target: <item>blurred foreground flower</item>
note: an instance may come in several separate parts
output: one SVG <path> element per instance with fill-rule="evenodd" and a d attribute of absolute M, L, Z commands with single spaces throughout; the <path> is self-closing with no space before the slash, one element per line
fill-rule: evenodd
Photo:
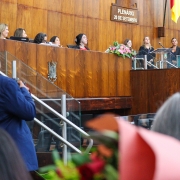
<path fill-rule="evenodd" d="M 62 160 L 60 159 L 58 151 L 54 150 L 52 154 L 53 156 L 54 165 L 43 167 L 39 169 L 39 175 L 45 179 L 48 180 L 117 180 L 118 178 L 118 134 L 112 131 L 105 131 L 101 133 L 97 132 L 91 134 L 91 138 L 95 139 L 97 141 L 103 145 L 100 145 L 89 154 L 85 153 L 72 155 L 71 159 L 68 163 L 67 165 L 64 165 Z"/>

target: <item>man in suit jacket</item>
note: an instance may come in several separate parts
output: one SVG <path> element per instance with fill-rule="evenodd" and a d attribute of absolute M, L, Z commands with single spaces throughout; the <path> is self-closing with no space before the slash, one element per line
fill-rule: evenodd
<path fill-rule="evenodd" d="M 38 169 L 38 166 L 36 154 L 32 137 L 30 130 L 27 125 L 25 121 L 25 120 L 28 121 L 33 120 L 36 115 L 35 105 L 33 100 L 27 88 L 22 81 L 20 81 L 16 82 L 16 80 L 0 75 L 0 128 L 2 128 L 8 132 L 11 136 L 15 142 L 29 171 L 33 171 Z"/>

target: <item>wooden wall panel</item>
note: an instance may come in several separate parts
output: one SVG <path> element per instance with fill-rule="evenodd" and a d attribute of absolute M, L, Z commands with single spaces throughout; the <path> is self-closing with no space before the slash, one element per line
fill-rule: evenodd
<path fill-rule="evenodd" d="M 47 26 L 48 26 L 47 30 L 48 40 L 49 40 L 52 38 L 50 37 L 57 36 L 61 39 L 59 40 L 63 39 L 60 37 L 64 35 L 60 33 L 62 32 L 60 31 L 61 27 L 61 14 L 57 12 L 49 11 L 48 10 L 47 21 Z M 53 18 L 53 22 L 52 20 Z"/>
<path fill-rule="evenodd" d="M 114 58 L 112 58 L 112 54 L 107 55 L 109 56 L 109 78 L 108 76 L 109 80 L 108 79 L 109 83 L 109 96 L 112 96 L 113 94 L 117 94 L 116 83 L 117 81 L 116 76 L 117 78 L 116 63 L 116 59 Z"/>
<path fill-rule="evenodd" d="M 38 12 L 36 8 L 33 8 L 32 11 L 31 17 L 33 20 L 32 24 L 33 40 L 35 36 L 35 35 L 40 32 L 48 33 L 47 32 L 47 11 L 42 9 L 39 9 Z"/>
<path fill-rule="evenodd" d="M 63 13 L 70 14 L 74 14 L 75 8 L 75 4 L 77 3 L 73 0 L 62 0 L 61 3 L 61 12 Z M 82 0 L 81 2 L 83 2 Z M 82 5 L 81 3 L 80 5 Z"/>
<path fill-rule="evenodd" d="M 74 26 L 78 26 L 77 24 L 75 25 L 74 20 L 74 16 L 70 15 L 67 15 L 61 14 L 61 19 L 60 28 L 59 33 L 60 31 L 61 44 L 62 42 L 63 47 L 66 47 L 67 44 L 75 44 L 74 39 L 75 41 Z"/>
<path fill-rule="evenodd" d="M 61 2 L 63 1 L 55 0 L 49 0 L 51 1 L 47 0 L 47 9 L 55 12 L 61 12 Z"/>
<path fill-rule="evenodd" d="M 66 91 L 67 87 L 66 82 L 67 77 L 66 79 L 66 71 L 67 67 L 66 65 L 67 65 L 66 61 L 68 60 L 66 57 L 66 48 L 60 48 L 57 52 L 57 61 L 61 63 L 58 63 L 57 66 L 57 75 L 58 77 L 57 82 L 64 91 Z"/>
<path fill-rule="evenodd" d="M 157 42 L 162 41 L 168 48 L 171 44 L 170 41 L 171 37 L 175 37 L 179 39 L 179 31 L 180 21 L 176 24 L 171 19 L 170 3 L 168 0 L 165 21 L 165 26 L 166 30 L 165 37 L 158 38 L 157 33 L 157 27 L 163 27 L 163 19 L 165 0 L 158 1 L 156 0 L 124 0 L 119 2 L 123 6 L 132 8 L 134 3 L 136 3 L 139 11 L 139 23 L 138 25 L 119 23 L 110 20 L 110 10 L 111 4 L 116 2 L 116 0 L 87 0 L 89 1 L 79 0 L 76 1 L 72 0 L 32 0 L 34 1 L 26 0 L 2 0 L 0 3 L 0 21 L 9 24 L 10 31 L 9 36 L 12 36 L 16 28 L 21 27 L 25 28 L 30 38 L 33 39 L 37 33 L 44 32 L 48 34 L 48 40 L 54 35 L 59 36 L 64 47 L 68 44 L 74 44 L 74 40 L 76 35 L 83 32 L 83 33 L 87 34 L 89 41 L 88 45 L 91 50 L 104 51 L 113 41 L 117 40 L 122 43 L 127 38 L 131 38 L 133 42 L 133 48 L 137 50 L 142 44 L 142 40 L 145 35 L 150 36 L 152 45 L 156 48 L 160 47 Z M 169 32 L 171 32 L 170 37 Z"/>
<path fill-rule="evenodd" d="M 101 84 L 100 77 L 101 79 L 99 68 L 101 66 L 101 62 L 99 58 L 99 54 L 98 52 L 94 52 L 93 57 L 93 62 L 94 60 L 93 67 L 93 72 L 92 76 L 93 82 L 93 92 L 96 92 L 97 93 L 97 97 L 100 97 L 101 95 L 101 88 L 100 90 L 101 86 Z"/>
<path fill-rule="evenodd" d="M 33 7 L 41 9 L 47 9 L 47 1 L 49 0 L 33 0 Z"/>
<path fill-rule="evenodd" d="M 148 70 L 144 71 L 140 70 L 130 72 L 131 76 L 131 91 L 133 99 L 133 105 L 132 109 L 131 114 L 152 113 L 156 112 L 166 99 L 176 92 L 180 91 L 180 69 L 162 69 L 160 70 Z"/>
<path fill-rule="evenodd" d="M 32 17 L 32 8 L 25 5 L 21 5 L 21 4 L 17 6 L 17 23 L 13 31 L 16 31 L 14 30 L 17 28 L 23 28 L 25 29 L 28 36 L 29 36 L 32 34 L 34 35 L 30 38 L 34 38 L 36 32 L 33 32 L 33 30 L 35 25 L 34 21 L 33 23 L 31 19 Z M 14 35 L 13 34 L 14 32 L 10 34 Z"/>
<path fill-rule="evenodd" d="M 92 77 L 92 76 L 94 72 L 93 66 L 95 59 L 92 58 L 94 53 L 90 51 L 89 50 L 86 54 L 86 56 L 84 64 L 85 64 L 84 71 L 84 78 L 85 76 L 84 86 L 85 90 L 84 95 L 86 97 L 92 97 L 93 95 L 93 85 L 94 81 Z"/>
<path fill-rule="evenodd" d="M 77 50 L 70 49 L 66 49 L 66 92 L 71 95 L 74 96 L 76 96 L 76 86 L 75 88 L 76 80 L 76 71 L 75 67 L 76 68 L 75 64 L 76 60 L 75 54 Z M 60 85 L 59 83 L 59 87 L 61 87 Z"/>
<path fill-rule="evenodd" d="M 33 5 L 33 1 L 31 0 L 17 0 L 17 3 L 20 4 L 32 7 Z"/>
<path fill-rule="evenodd" d="M 130 78 L 131 60 L 118 57 L 112 54 L 103 53 L 95 51 L 84 51 L 66 48 L 61 48 L 55 47 L 22 42 L 9 40 L 0 40 L 0 47 L 4 47 L 12 55 L 11 60 L 15 60 L 14 56 L 27 64 L 47 79 L 48 77 L 48 62 L 54 61 L 53 62 L 57 63 L 57 80 L 54 85 L 56 85 L 74 97 L 102 97 L 131 96 L 130 87 Z M 39 78 L 34 79 L 33 77 L 37 76 L 33 73 L 29 73 L 27 70 L 23 69 L 23 72 L 27 73 L 31 81 L 35 81 L 37 87 L 45 92 L 49 91 L 55 95 L 58 91 L 52 92 L 54 91 L 52 87 L 49 87 L 47 81 Z M 37 92 L 39 96 L 43 97 L 44 95 L 38 92 Z"/>
<path fill-rule="evenodd" d="M 109 56 L 106 56 L 108 55 L 104 53 L 100 53 L 99 56 L 100 64 L 99 69 L 101 77 L 100 78 L 101 83 L 100 90 L 102 98 L 103 96 L 107 97 L 105 96 L 109 95 L 109 89 L 108 87 L 110 82 L 109 81 L 109 68 L 108 70 L 109 62 Z"/>
<path fill-rule="evenodd" d="M 147 71 L 141 71 L 137 70 L 139 71 L 132 71 L 130 72 L 131 84 L 131 91 L 133 99 L 133 107 L 131 113 L 131 114 L 135 114 L 148 112 L 147 105 L 148 100 L 147 83 Z"/>
<path fill-rule="evenodd" d="M 0 23 L 3 23 L 8 24 L 9 28 L 10 34 L 13 34 L 14 33 L 13 29 L 15 28 L 13 27 L 16 27 L 17 11 L 17 5 L 13 3 L 16 3 L 14 2 L 6 2 L 0 1 Z"/>

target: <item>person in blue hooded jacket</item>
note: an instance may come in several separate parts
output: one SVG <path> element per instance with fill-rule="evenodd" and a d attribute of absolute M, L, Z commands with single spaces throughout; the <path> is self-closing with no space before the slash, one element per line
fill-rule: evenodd
<path fill-rule="evenodd" d="M 33 171 L 38 169 L 38 164 L 35 150 L 31 133 L 25 121 L 28 121 L 33 120 L 36 115 L 36 111 L 34 102 L 28 89 L 21 80 L 17 82 L 17 81 L 11 78 L 0 75 L 0 128 L 2 128 L 8 132 L 11 136 L 15 142 L 26 165 L 29 171 Z"/>

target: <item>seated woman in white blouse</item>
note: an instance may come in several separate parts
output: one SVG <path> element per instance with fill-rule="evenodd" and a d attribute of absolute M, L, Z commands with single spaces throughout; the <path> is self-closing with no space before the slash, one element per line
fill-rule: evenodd
<path fill-rule="evenodd" d="M 6 39 L 8 35 L 9 31 L 8 29 L 8 25 L 7 25 L 3 23 L 1 23 L 0 26 L 0 39 Z"/>

